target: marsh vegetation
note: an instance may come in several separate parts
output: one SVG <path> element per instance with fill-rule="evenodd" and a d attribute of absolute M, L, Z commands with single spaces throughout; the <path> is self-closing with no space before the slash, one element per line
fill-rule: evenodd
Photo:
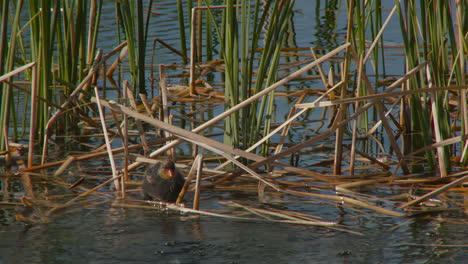
<path fill-rule="evenodd" d="M 309 46 L 297 45 L 295 27 L 294 18 L 302 13 L 293 0 L 172 1 L 168 4 L 178 16 L 167 23 L 178 35 L 175 43 L 154 34 L 155 20 L 165 15 L 158 1 L 117 1 L 111 5 L 99 0 L 84 1 L 5 1 L 1 5 L 0 66 L 0 137 L 1 207 L 10 225 L 15 221 L 39 225 L 78 211 L 107 206 L 124 210 L 131 208 L 154 210 L 156 203 L 141 200 L 140 187 L 145 164 L 168 158 L 175 160 L 178 167 L 186 172 L 186 183 L 178 201 L 186 204 L 156 204 L 183 214 L 226 218 L 235 221 L 270 222 L 321 227 L 358 236 L 363 235 L 359 227 L 326 217 L 331 209 L 357 217 L 371 215 L 405 219 L 437 217 L 465 227 L 468 148 L 467 78 L 468 28 L 467 5 L 465 1 L 316 1 L 317 37 Z M 110 34 L 118 44 L 105 52 L 101 46 L 103 15 L 115 13 Z M 397 32 L 398 39 L 387 39 L 388 27 Z M 312 202 L 328 213 L 308 209 Z"/>

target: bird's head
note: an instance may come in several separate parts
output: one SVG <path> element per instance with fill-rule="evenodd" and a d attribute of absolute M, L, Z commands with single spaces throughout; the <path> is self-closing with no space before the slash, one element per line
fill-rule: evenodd
<path fill-rule="evenodd" d="M 170 179 L 175 176 L 175 165 L 173 161 L 169 160 L 165 160 L 162 164 L 161 170 L 160 174 L 162 178 L 166 179 Z"/>

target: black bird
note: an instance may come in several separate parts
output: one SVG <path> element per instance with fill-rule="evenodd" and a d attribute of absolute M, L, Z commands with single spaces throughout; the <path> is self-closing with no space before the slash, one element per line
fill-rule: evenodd
<path fill-rule="evenodd" d="M 176 169 L 173 161 L 169 160 L 165 160 L 164 162 L 151 165 L 146 169 L 143 184 L 143 194 L 145 200 L 155 200 L 167 202 L 175 202 L 184 184 L 185 180 L 183 175 Z"/>

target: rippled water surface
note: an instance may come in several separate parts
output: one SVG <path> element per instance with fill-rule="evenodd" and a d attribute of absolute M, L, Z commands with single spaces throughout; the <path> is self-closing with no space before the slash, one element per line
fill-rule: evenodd
<path fill-rule="evenodd" d="M 468 252 L 462 248 L 449 248 L 430 246 L 418 246 L 410 244 L 466 244 L 467 230 L 464 225 L 457 225 L 446 221 L 417 219 L 395 219 L 371 215 L 348 221 L 365 235 L 361 236 L 317 227 L 307 227 L 273 223 L 243 222 L 206 217 L 199 217 L 147 210 L 130 209 L 100 208 L 63 216 L 51 223 L 34 226 L 27 230 L 23 226 L 14 225 L 0 231 L 0 262 L 5 263 L 464 263 Z M 391 231 L 388 229 L 398 223 L 403 223 L 401 227 Z M 344 214 L 344 218 L 353 218 L 351 214 Z"/>

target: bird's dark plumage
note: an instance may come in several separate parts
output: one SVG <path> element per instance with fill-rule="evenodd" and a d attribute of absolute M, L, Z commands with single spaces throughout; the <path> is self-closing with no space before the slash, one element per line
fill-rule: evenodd
<path fill-rule="evenodd" d="M 167 202 L 175 202 L 185 182 L 184 177 L 175 167 L 174 161 L 169 160 L 165 160 L 164 162 L 148 166 L 146 170 L 144 179 L 142 187 L 143 187 L 143 194 L 145 200 L 157 200 Z"/>

